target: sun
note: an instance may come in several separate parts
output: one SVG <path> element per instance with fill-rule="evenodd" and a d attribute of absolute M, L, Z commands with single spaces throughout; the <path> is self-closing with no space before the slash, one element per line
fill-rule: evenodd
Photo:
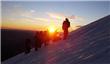
<path fill-rule="evenodd" d="M 50 26 L 48 29 L 49 33 L 54 33 L 56 29 L 55 28 L 54 26 Z"/>

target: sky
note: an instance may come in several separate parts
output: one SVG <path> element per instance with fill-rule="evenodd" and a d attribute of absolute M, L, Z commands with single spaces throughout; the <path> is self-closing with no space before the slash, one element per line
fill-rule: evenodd
<path fill-rule="evenodd" d="M 62 29 L 62 23 L 66 17 L 70 19 L 69 20 L 71 24 L 71 26 L 69 30 L 71 31 L 77 28 L 79 27 L 77 26 L 83 26 L 88 24 L 101 18 L 110 14 L 110 1 L 65 1 L 67 2 L 63 1 L 2 1 L 1 9 L 2 17 L 2 28 L 5 29 L 12 29 L 29 30 L 47 30 L 49 26 L 50 27 L 53 26 L 57 29 L 55 30 L 61 31 Z"/>

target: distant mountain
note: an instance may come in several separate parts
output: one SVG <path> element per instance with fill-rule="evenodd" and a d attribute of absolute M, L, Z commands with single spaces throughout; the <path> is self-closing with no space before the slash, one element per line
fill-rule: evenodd
<path fill-rule="evenodd" d="M 110 14 L 109 16 L 107 16 L 94 22 L 80 28 L 75 31 L 71 32 L 70 35 L 67 40 L 62 40 L 58 42 L 54 42 L 54 44 L 52 44 L 46 47 L 43 47 L 37 51 L 38 52 L 32 50 L 32 52 L 26 55 L 25 55 L 22 53 L 18 55 L 3 62 L 1 63 L 4 64 L 110 64 L 110 20 L 109 22 L 110 18 Z"/>

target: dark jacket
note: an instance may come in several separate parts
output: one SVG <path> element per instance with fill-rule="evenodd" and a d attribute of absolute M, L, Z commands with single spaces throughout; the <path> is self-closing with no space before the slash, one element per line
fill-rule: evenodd
<path fill-rule="evenodd" d="M 63 30 L 68 30 L 68 29 L 70 26 L 70 22 L 68 21 L 64 21 L 62 27 Z"/>

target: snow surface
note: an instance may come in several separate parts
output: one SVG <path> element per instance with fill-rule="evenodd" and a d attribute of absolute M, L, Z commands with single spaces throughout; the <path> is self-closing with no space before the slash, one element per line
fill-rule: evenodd
<path fill-rule="evenodd" d="M 109 19 L 110 21 L 110 16 L 107 16 L 103 18 L 98 20 L 83 27 L 82 27 L 79 29 L 75 31 L 71 32 L 67 40 L 62 40 L 57 42 L 53 42 L 53 44 L 48 45 L 50 46 L 40 48 L 38 51 L 36 51 L 32 50 L 29 54 L 26 54 L 22 53 L 5 61 L 2 62 L 2 64 L 110 64 L 110 23 Z"/>

